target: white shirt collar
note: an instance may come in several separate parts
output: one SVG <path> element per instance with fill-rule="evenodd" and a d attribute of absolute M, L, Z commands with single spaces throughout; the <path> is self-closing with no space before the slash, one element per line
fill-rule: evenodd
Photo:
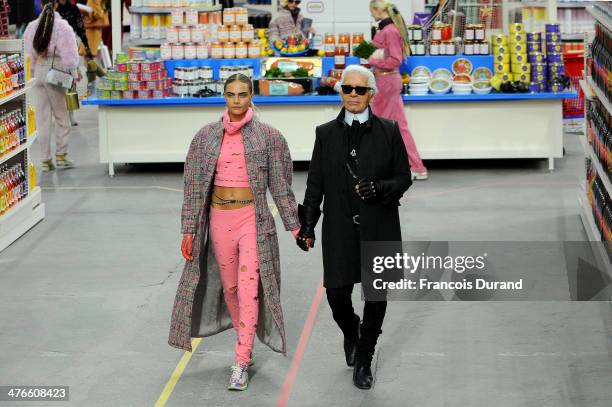
<path fill-rule="evenodd" d="M 366 108 L 363 112 L 356 114 L 352 113 L 347 110 L 345 110 L 345 124 L 346 122 L 349 126 L 352 125 L 352 124 L 354 120 L 358 120 L 361 125 L 369 120 L 369 108 Z"/>

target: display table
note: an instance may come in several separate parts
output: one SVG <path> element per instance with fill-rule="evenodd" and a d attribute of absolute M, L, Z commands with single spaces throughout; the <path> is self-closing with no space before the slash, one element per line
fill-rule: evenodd
<path fill-rule="evenodd" d="M 549 158 L 549 169 L 554 169 L 554 159 L 563 155 L 562 99 L 576 97 L 574 91 L 565 93 L 468 95 L 464 96 L 453 95 L 403 96 L 408 123 L 423 159 Z M 83 104 L 99 106 L 100 161 L 108 164 L 109 175 L 114 176 L 114 163 L 183 162 L 190 142 L 197 131 L 206 124 L 220 119 L 225 103 L 222 97 L 205 98 L 176 98 L 141 100 L 109 100 L 89 99 Z M 260 119 L 278 128 L 287 140 L 294 161 L 306 161 L 310 159 L 315 136 L 315 127 L 336 117 L 341 107 L 340 96 L 263 97 L 257 96 L 253 99 Z"/>

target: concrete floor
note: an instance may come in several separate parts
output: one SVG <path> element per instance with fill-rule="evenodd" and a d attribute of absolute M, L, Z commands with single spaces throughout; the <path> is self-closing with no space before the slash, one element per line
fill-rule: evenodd
<path fill-rule="evenodd" d="M 70 150 L 79 168 L 41 176 L 47 218 L 0 255 L 0 385 L 69 385 L 73 406 L 154 406 L 183 353 L 166 344 L 171 307 L 183 263 L 179 252 L 182 165 L 118 166 L 116 178 L 106 176 L 106 166 L 98 164 L 97 119 L 95 108 L 88 107 L 76 114 L 80 125 L 74 129 Z M 333 322 L 326 300 L 315 302 L 322 277 L 320 245 L 308 255 L 297 248 L 290 233 L 279 231 L 283 280 L 282 296 L 289 349 L 286 359 L 256 343 L 256 362 L 248 392 L 230 393 L 225 390 L 233 357 L 232 336 L 229 332 L 202 340 L 165 405 L 169 406 L 276 406 L 310 309 L 316 310 L 314 325 L 289 396 L 288 406 L 324 406 L 517 407 L 609 407 L 612 399 L 612 321 L 610 303 L 531 302 L 525 303 L 394 302 L 389 305 L 376 363 L 376 387 L 370 391 L 359 391 L 352 386 L 351 371 L 344 365 L 341 334 Z M 404 240 L 506 240 L 533 241 L 586 240 L 576 199 L 585 159 L 575 135 L 566 135 L 567 157 L 556 162 L 557 170 L 549 174 L 546 161 L 430 162 L 431 180 L 414 184 L 400 207 Z M 297 199 L 303 199 L 306 172 L 297 169 L 294 184 Z M 0 403 L 0 405 L 40 406 L 46 403 Z"/>

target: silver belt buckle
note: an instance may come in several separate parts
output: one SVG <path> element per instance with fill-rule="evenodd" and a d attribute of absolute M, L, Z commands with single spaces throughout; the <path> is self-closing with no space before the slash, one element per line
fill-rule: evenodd
<path fill-rule="evenodd" d="M 353 215 L 352 219 L 354 224 L 355 224 L 359 225 L 360 223 L 360 216 L 358 213 L 357 215 Z"/>

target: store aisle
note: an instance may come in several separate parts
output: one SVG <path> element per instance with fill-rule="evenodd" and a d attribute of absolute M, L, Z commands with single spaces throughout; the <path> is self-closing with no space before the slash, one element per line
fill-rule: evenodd
<path fill-rule="evenodd" d="M 179 219 L 182 196 L 182 165 L 117 166 L 117 176 L 111 180 L 97 160 L 97 115 L 89 106 L 76 114 L 80 125 L 74 129 L 70 150 L 79 168 L 41 176 L 43 199 L 47 206 L 47 218 L 0 255 L 0 384 L 70 385 L 72 406 L 153 406 L 183 353 L 166 345 L 170 312 L 181 269 Z M 344 365 L 340 337 L 324 298 L 287 405 L 294 406 L 388 406 L 415 405 L 524 406 L 608 406 L 612 395 L 608 380 L 612 376 L 611 349 L 612 322 L 609 303 L 391 303 L 378 355 L 377 384 L 371 392 L 358 391 L 351 386 L 351 371 Z M 567 157 L 557 161 L 557 171 L 550 174 L 544 161 L 471 162 L 468 170 L 459 163 L 430 164 L 431 180 L 415 184 L 400 207 L 405 240 L 582 240 L 586 238 L 578 213 L 577 190 L 585 162 L 576 136 L 566 136 Z M 311 254 L 299 251 L 289 233 L 278 230 L 284 277 L 282 291 L 290 356 L 283 358 L 257 343 L 253 379 L 247 393 L 230 393 L 225 390 L 233 357 L 230 332 L 202 340 L 171 395 L 167 406 L 233 406 L 247 400 L 249 406 L 275 406 L 322 275 L 319 244 Z M 302 200 L 307 173 L 300 171 L 294 177 L 296 196 Z"/>

